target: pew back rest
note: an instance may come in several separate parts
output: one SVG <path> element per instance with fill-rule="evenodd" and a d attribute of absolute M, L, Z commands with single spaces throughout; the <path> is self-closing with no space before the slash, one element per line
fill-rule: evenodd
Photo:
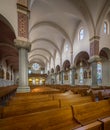
<path fill-rule="evenodd" d="M 50 110 L 41 112 L 31 113 L 33 114 L 28 114 L 20 116 L 13 117 L 2 119 L 0 119 L 0 128 L 3 130 L 14 130 L 14 128 L 22 130 L 45 130 L 43 129 L 47 130 L 47 129 L 52 127 L 55 126 L 61 125 L 61 127 L 63 127 L 62 124 L 64 125 L 65 124 L 68 122 L 71 122 L 71 124 L 73 127 L 74 128 L 81 126 L 78 122 L 74 119 L 71 107 L 67 107 L 69 108 L 65 108 Z"/>
<path fill-rule="evenodd" d="M 14 99 L 8 101 L 7 104 L 7 105 L 11 105 L 24 104 L 26 103 L 37 102 L 35 103 L 39 102 L 52 101 L 54 99 L 51 97 L 46 97 L 44 98 L 38 98 L 40 99 L 36 98 L 28 99 L 18 100 L 20 99 L 16 100 L 18 99 L 14 100 L 16 99 L 12 100 Z"/>
<path fill-rule="evenodd" d="M 18 104 L 20 105 L 5 106 L 3 109 L 2 118 L 4 118 L 12 116 L 16 116 L 29 113 L 42 111 L 52 109 L 59 108 L 60 107 L 60 103 L 59 100 L 55 100 L 53 101 L 39 102 L 40 103 L 36 102 L 38 103 L 34 102 L 35 103 L 31 102 L 33 103 L 21 104 L 22 105 Z"/>
<path fill-rule="evenodd" d="M 74 105 L 81 104 L 89 102 L 92 102 L 92 98 L 89 96 L 87 97 L 76 97 L 68 100 L 67 98 L 67 100 L 63 99 L 61 99 L 61 107 L 67 106 L 70 105 Z"/>
<path fill-rule="evenodd" d="M 83 125 L 96 121 L 97 119 L 106 117 L 110 115 L 110 105 L 108 101 L 106 99 L 105 101 L 93 102 L 83 104 L 79 105 L 75 105 L 71 107 L 73 107 L 73 111 L 75 119 Z"/>

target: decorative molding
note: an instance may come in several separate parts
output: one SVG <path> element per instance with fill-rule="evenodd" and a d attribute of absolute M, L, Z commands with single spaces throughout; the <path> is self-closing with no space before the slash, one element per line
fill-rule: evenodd
<path fill-rule="evenodd" d="M 90 42 L 91 42 L 95 40 L 99 41 L 100 37 L 98 36 L 94 36 L 88 40 L 90 40 Z"/>
<path fill-rule="evenodd" d="M 15 46 L 18 48 L 24 48 L 29 50 L 30 48 L 30 42 L 21 40 L 15 39 L 14 42 L 15 42 Z"/>
<path fill-rule="evenodd" d="M 17 0 L 17 3 L 23 6 L 27 7 L 28 5 L 28 0 Z"/>
<path fill-rule="evenodd" d="M 88 61 L 90 63 L 97 62 L 101 61 L 101 58 L 97 55 L 95 55 L 91 57 L 90 58 Z"/>

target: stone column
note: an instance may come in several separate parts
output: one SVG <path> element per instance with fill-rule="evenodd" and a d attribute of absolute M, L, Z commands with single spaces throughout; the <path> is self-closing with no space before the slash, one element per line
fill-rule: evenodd
<path fill-rule="evenodd" d="M 101 60 L 99 56 L 99 36 L 95 36 L 91 38 L 90 41 L 90 57 L 89 61 L 91 65 L 91 86 L 93 87 L 97 87 L 98 86 L 97 81 L 97 62 Z"/>
<path fill-rule="evenodd" d="M 62 70 L 60 74 L 61 74 L 61 83 L 63 86 L 64 82 L 64 78 L 63 74 L 64 76 L 64 71 Z"/>
<path fill-rule="evenodd" d="M 71 85 L 74 86 L 75 86 L 75 75 L 76 69 L 77 68 L 73 67 L 71 69 Z"/>
<path fill-rule="evenodd" d="M 30 45 L 28 41 L 28 36 L 29 32 L 28 34 L 29 17 L 28 2 L 28 0 L 17 0 L 17 6 L 18 22 L 18 35 L 16 39 L 15 40 L 15 46 L 17 46 L 19 50 L 19 87 L 17 88 L 17 92 L 21 92 L 20 93 L 24 92 L 28 92 L 30 91 L 30 87 L 28 85 L 28 65 L 27 56 L 28 50 Z"/>
<path fill-rule="evenodd" d="M 55 78 L 54 84 L 58 83 L 57 82 L 57 78 L 56 80 L 57 73 L 54 73 L 54 80 Z"/>
<path fill-rule="evenodd" d="M 20 91 L 20 93 L 25 92 L 30 92 L 30 87 L 28 85 L 28 61 L 27 56 L 29 45 L 30 45 L 29 42 L 19 41 L 21 40 L 15 40 L 16 44 L 14 44 L 18 47 L 19 51 L 19 87 L 17 89 L 18 94 Z"/>

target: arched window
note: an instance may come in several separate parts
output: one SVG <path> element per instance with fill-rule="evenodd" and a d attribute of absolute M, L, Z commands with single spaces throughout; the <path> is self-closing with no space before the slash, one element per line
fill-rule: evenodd
<path fill-rule="evenodd" d="M 69 44 L 66 44 L 65 47 L 65 48 L 66 53 L 69 49 Z"/>
<path fill-rule="evenodd" d="M 108 34 L 108 29 L 109 31 L 108 26 L 108 22 L 106 20 L 104 23 L 104 34 Z"/>
<path fill-rule="evenodd" d="M 36 63 L 35 62 L 32 66 L 32 67 L 34 70 L 38 70 L 40 67 L 40 65 Z"/>
<path fill-rule="evenodd" d="M 84 38 L 84 29 L 82 29 L 84 28 L 80 29 L 79 36 L 79 40 L 83 40 Z"/>
<path fill-rule="evenodd" d="M 33 73 L 32 72 L 29 68 L 28 73 L 29 74 Z"/>

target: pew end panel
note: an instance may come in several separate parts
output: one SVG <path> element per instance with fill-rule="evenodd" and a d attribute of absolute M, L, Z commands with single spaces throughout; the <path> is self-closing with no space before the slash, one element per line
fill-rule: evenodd
<path fill-rule="evenodd" d="M 101 121 L 103 126 L 103 130 L 110 130 L 110 117 L 105 118 L 100 120 Z"/>

